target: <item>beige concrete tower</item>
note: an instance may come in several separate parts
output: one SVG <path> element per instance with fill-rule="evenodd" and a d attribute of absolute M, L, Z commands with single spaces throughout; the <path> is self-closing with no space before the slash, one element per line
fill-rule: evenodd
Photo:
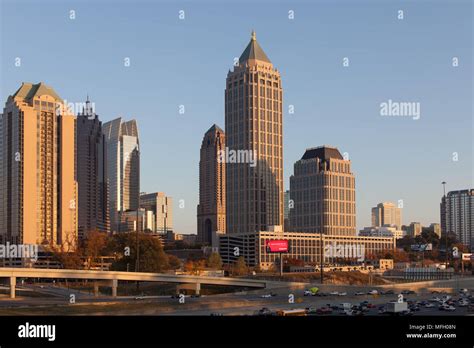
<path fill-rule="evenodd" d="M 198 238 L 198 242 L 208 244 L 212 244 L 212 234 L 217 231 L 225 233 L 226 229 L 226 171 L 225 162 L 221 160 L 219 156 L 225 149 L 225 132 L 215 124 L 204 134 L 200 152 L 199 177 L 199 204 L 197 208 Z"/>
<path fill-rule="evenodd" d="M 290 230 L 300 232 L 322 232 L 329 235 L 335 235 L 356 236 L 355 182 L 355 178 L 351 170 L 351 162 L 343 158 L 338 149 L 327 145 L 319 147 L 307 149 L 303 157 L 294 164 L 294 174 L 290 178 L 290 198 L 294 203 L 294 208 L 289 209 L 290 223 Z"/>
<path fill-rule="evenodd" d="M 257 42 L 255 32 L 252 32 L 251 40 L 239 59 L 238 64 L 227 75 L 225 95 L 225 120 L 226 142 L 230 155 L 226 162 L 226 171 L 227 233 L 252 232 L 267 230 L 271 226 L 283 226 L 283 165 L 282 132 L 282 88 L 280 75 Z"/>
<path fill-rule="evenodd" d="M 73 250 L 77 239 L 77 190 L 75 156 L 76 147 L 75 136 L 75 125 L 76 119 L 64 106 L 62 100 L 53 89 L 41 83 L 36 84 L 25 83 L 7 100 L 0 125 L 0 236 L 2 242 L 53 245 L 63 244 L 66 250 Z"/>

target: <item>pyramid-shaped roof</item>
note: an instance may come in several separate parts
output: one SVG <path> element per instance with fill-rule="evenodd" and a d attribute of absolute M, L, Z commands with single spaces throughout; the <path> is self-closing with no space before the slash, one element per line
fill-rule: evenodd
<path fill-rule="evenodd" d="M 250 59 L 258 60 L 263 61 L 268 63 L 272 63 L 271 62 L 263 50 L 260 46 L 256 39 L 256 35 L 255 31 L 252 31 L 252 33 L 251 40 L 242 54 L 239 59 L 239 61 L 241 64 Z"/>

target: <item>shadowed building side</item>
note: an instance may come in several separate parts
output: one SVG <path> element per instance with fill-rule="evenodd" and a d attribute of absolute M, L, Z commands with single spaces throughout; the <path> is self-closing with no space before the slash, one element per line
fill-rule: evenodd
<path fill-rule="evenodd" d="M 105 163 L 105 138 L 102 129 L 102 123 L 97 115 L 92 108 L 90 101 L 87 98 L 84 109 L 78 114 L 76 131 L 77 141 L 77 179 L 79 188 L 78 197 L 78 233 L 80 241 L 86 237 L 89 232 L 93 231 L 110 232 L 110 227 L 108 201 L 108 194 Z"/>

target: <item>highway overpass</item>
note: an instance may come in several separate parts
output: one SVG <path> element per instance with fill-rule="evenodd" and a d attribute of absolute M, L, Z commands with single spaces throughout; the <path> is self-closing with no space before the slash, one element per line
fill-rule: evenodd
<path fill-rule="evenodd" d="M 154 273 L 134 272 L 106 271 L 77 270 L 61 269 L 46 269 L 24 268 L 0 268 L 0 278 L 8 278 L 10 286 L 10 297 L 15 299 L 16 281 L 17 278 L 67 279 L 85 279 L 95 281 L 94 288 L 95 293 L 98 294 L 98 284 L 105 281 L 112 289 L 112 296 L 117 297 L 118 281 L 160 282 L 182 284 L 193 284 L 197 295 L 200 291 L 201 284 L 212 285 L 234 286 L 250 288 L 266 288 L 267 282 L 263 280 L 257 280 L 236 278 L 184 275 L 178 275 Z"/>

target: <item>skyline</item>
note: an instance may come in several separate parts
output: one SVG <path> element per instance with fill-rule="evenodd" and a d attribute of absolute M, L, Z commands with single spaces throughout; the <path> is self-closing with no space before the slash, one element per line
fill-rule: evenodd
<path fill-rule="evenodd" d="M 171 46 L 162 60 L 172 59 L 177 69 L 167 73 L 166 68 L 157 70 L 166 77 L 162 87 L 156 82 L 152 58 L 136 52 L 127 54 L 114 53 L 94 54 L 97 42 L 88 51 L 97 61 L 89 59 L 79 50 L 69 64 L 62 60 L 52 62 L 53 53 L 32 56 L 26 52 L 36 49 L 37 41 L 27 47 L 14 44 L 8 31 L 15 16 L 4 1 L 2 56 L 2 101 L 24 81 L 36 83 L 42 81 L 55 88 L 61 97 L 73 102 L 83 102 L 89 94 L 103 123 L 121 116 L 127 119 L 136 118 L 140 131 L 141 157 L 141 192 L 164 191 L 176 200 L 185 199 L 184 210 L 175 203 L 175 228 L 178 233 L 197 233 L 195 213 L 198 197 L 199 150 L 203 133 L 214 123 L 224 127 L 224 104 L 225 74 L 232 66 L 232 56 L 238 57 L 246 46 L 251 29 L 255 28 L 261 45 L 283 77 L 284 190 L 289 188 L 289 176 L 293 174 L 293 165 L 307 148 L 329 144 L 349 153 L 356 181 L 357 230 L 370 225 L 370 209 L 379 202 L 404 200 L 403 224 L 418 220 L 425 225 L 439 221 L 439 205 L 442 194 L 441 181 L 447 180 L 449 191 L 472 187 L 472 119 L 468 117 L 472 107 L 469 96 L 473 92 L 470 80 L 472 54 L 463 44 L 473 35 L 458 29 L 469 24 L 469 16 L 460 9 L 433 7 L 432 13 L 449 17 L 451 22 L 428 21 L 428 28 L 422 25 L 426 19 L 418 17 L 417 29 L 423 28 L 426 32 L 413 34 L 404 29 L 399 42 L 405 39 L 414 46 L 420 37 L 427 39 L 419 50 L 441 43 L 427 37 L 447 39 L 437 50 L 444 52 L 454 51 L 460 58 L 460 66 L 452 70 L 451 57 L 436 55 L 431 58 L 436 68 L 404 56 L 409 49 L 404 50 L 386 61 L 374 59 L 375 47 L 367 45 L 355 50 L 352 46 L 345 55 L 340 47 L 330 47 L 309 58 L 290 52 L 310 53 L 301 35 L 302 27 L 308 29 L 303 10 L 295 8 L 296 16 L 293 27 L 284 26 L 276 35 L 274 27 L 288 20 L 284 9 L 291 5 L 279 4 L 279 20 L 274 17 L 267 30 L 263 22 L 232 29 L 238 36 L 229 40 L 221 40 L 229 29 L 214 33 L 200 34 L 213 26 L 201 9 L 188 4 L 186 26 L 177 19 L 179 7 L 162 4 L 171 18 L 161 25 L 173 27 L 177 32 L 167 31 L 158 47 Z M 416 121 L 405 118 L 386 119 L 379 115 L 379 104 L 388 100 L 421 102 L 421 119 Z M 420 14 L 420 5 L 405 4 L 407 18 L 403 24 L 395 22 L 396 11 L 389 16 L 386 9 L 382 12 L 390 22 L 381 27 L 381 32 L 388 26 L 414 25 L 408 13 Z M 101 14 L 99 5 L 94 14 L 85 7 L 77 6 L 76 26 L 84 14 L 88 21 Z M 352 14 L 364 33 L 375 42 L 381 33 L 365 32 L 370 29 Z M 194 57 L 206 52 L 210 61 L 207 66 L 199 59 L 187 59 L 178 48 Z M 66 26 L 67 6 L 63 5 L 47 14 L 51 16 L 60 14 Z M 51 32 L 55 38 L 87 32 L 88 28 L 67 33 Z M 329 14 L 335 7 L 305 5 L 326 11 L 327 18 L 335 19 Z M 24 43 L 25 28 L 15 28 L 19 37 L 16 41 Z M 100 68 L 106 68 L 104 87 L 93 87 L 101 82 Z M 384 86 L 384 79 L 377 79 L 377 74 L 385 73 L 393 86 Z M 345 41 L 348 45 L 361 31 L 347 33 Z M 121 58 L 131 56 L 131 67 L 121 67 Z M 109 9 L 107 21 L 117 20 L 116 9 Z M 19 69 L 12 64 L 16 56 L 22 56 L 22 65 Z M 432 85 L 441 80 L 446 88 L 446 94 Z M 350 67 L 343 68 L 341 59 L 347 55 L 350 59 Z M 176 35 L 184 40 L 182 48 L 173 44 Z M 35 11 L 32 4 L 25 13 L 17 9 L 26 18 Z M 450 161 L 453 151 L 459 152 L 459 162 Z M 414 82 L 412 89 L 399 87 L 406 81 Z M 295 115 L 288 115 L 288 105 L 295 105 Z M 179 104 L 187 107 L 184 115 L 178 115 Z M 315 71 L 307 69 L 314 67 L 312 58 L 321 65 Z M 337 28 L 338 23 L 327 24 L 327 31 Z M 316 49 L 329 43 L 323 37 Z M 446 129 L 453 129 L 452 136 L 445 138 Z M 116 37 L 121 37 L 121 28 L 114 28 Z M 433 150 L 432 154 L 421 148 L 426 144 Z M 372 86 L 359 84 L 367 77 Z M 332 37 L 342 38 L 342 33 L 335 31 Z M 173 145 L 173 152 L 159 151 Z M 260 15 L 263 7 L 260 3 L 255 9 Z M 394 145 L 396 140 L 414 143 Z M 224 48 L 211 50 L 216 42 Z M 158 137 L 153 130 L 165 128 Z M 341 14 L 348 16 L 350 11 L 344 7 Z M 379 20 L 366 13 L 363 18 Z M 131 9 L 130 25 L 136 13 Z M 165 87 L 171 87 L 171 93 L 164 94 Z M 149 117 L 152 111 L 163 117 Z M 451 123 L 442 113 L 453 116 Z M 423 76 L 434 72 L 439 73 L 429 78 Z M 312 13 L 322 20 L 323 13 Z M 305 25 L 298 24 L 298 13 Z M 448 29 L 454 36 L 444 33 L 442 29 Z M 335 119 L 325 119 L 324 114 L 329 114 Z M 161 93 L 163 100 L 153 101 Z M 147 27 L 152 23 L 145 21 L 141 25 Z M 71 71 L 70 67 L 78 67 L 78 72 Z M 312 30 L 324 25 L 318 22 Z M 400 80 L 396 73 L 405 73 Z M 412 93 L 422 86 L 421 93 Z M 416 79 L 402 80 L 410 75 Z M 156 89 L 149 90 L 151 81 Z M 289 41 L 294 34 L 299 39 Z M 182 137 L 176 141 L 178 130 Z M 39 36 L 44 28 L 37 28 Z M 380 141 L 388 145 L 376 146 Z M 66 71 L 66 80 L 60 75 Z M 427 59 L 429 51 L 422 56 Z M 388 50 L 390 45 L 381 45 Z"/>

